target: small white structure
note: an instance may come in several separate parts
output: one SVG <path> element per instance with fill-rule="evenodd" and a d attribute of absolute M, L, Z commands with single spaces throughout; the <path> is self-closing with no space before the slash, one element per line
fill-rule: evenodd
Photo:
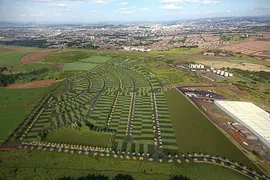
<path fill-rule="evenodd" d="M 204 65 L 200 64 L 189 64 L 189 68 L 192 69 L 203 69 L 206 67 Z"/>
<path fill-rule="evenodd" d="M 213 73 L 221 76 L 228 77 L 232 77 L 233 75 L 233 74 L 226 71 L 216 70 L 212 70 Z"/>
<path fill-rule="evenodd" d="M 242 124 L 249 130 L 255 134 L 269 149 L 270 147 L 270 114 L 259 107 L 250 102 L 230 101 L 228 101 L 218 100 L 213 102 L 222 110 L 233 118 L 238 122 Z"/>
<path fill-rule="evenodd" d="M 222 70 L 220 73 L 221 76 L 224 76 L 225 74 L 224 70 L 223 72 Z"/>

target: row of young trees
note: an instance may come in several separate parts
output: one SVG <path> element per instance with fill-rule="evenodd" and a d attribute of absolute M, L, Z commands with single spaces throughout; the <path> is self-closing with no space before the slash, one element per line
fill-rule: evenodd
<path fill-rule="evenodd" d="M 109 180 L 109 176 L 98 174 L 90 174 L 87 176 L 83 176 L 78 178 L 68 177 L 64 177 L 58 179 L 60 180 Z M 124 174 L 120 173 L 118 174 L 112 178 L 114 179 L 112 180 L 133 180 L 134 178 L 129 174 Z M 189 180 L 191 179 L 186 176 L 180 175 L 171 175 L 169 178 L 169 180 Z"/>

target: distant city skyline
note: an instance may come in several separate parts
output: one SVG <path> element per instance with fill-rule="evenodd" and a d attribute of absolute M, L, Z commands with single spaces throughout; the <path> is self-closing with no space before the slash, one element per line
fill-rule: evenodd
<path fill-rule="evenodd" d="M 38 23 L 47 22 L 84 22 L 84 23 L 108 21 L 165 21 L 200 18 L 223 17 L 270 15 L 270 0 L 135 0 L 56 0 L 0 0 L 0 21 L 29 22 L 34 22 Z"/>

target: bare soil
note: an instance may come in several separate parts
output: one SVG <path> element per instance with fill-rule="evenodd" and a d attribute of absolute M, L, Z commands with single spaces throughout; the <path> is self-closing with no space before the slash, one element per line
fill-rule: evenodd
<path fill-rule="evenodd" d="M 56 81 L 57 80 L 42 80 L 38 81 L 34 81 L 29 83 L 17 84 L 12 84 L 6 87 L 6 88 L 15 89 L 19 89 L 32 88 L 45 87 L 53 85 Z"/>
<path fill-rule="evenodd" d="M 54 52 L 47 51 L 45 52 L 38 52 L 27 55 L 21 58 L 21 62 L 24 64 L 30 63 L 31 62 L 40 60 L 40 59 L 49 55 L 53 53 Z"/>
<path fill-rule="evenodd" d="M 234 45 L 226 46 L 219 48 L 222 50 L 236 52 L 247 55 L 251 55 L 261 57 L 268 59 L 270 58 L 270 56 L 269 55 L 265 55 L 263 54 L 264 50 L 270 50 L 270 41 L 265 39 L 256 39 L 258 40 L 254 40 L 238 43 Z"/>

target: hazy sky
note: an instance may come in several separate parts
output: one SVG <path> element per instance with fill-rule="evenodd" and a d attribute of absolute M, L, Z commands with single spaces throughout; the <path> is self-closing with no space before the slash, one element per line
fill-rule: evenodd
<path fill-rule="evenodd" d="M 258 15 L 270 15 L 270 0 L 0 0 L 0 20 L 12 21 L 35 22 L 88 22 L 111 21 L 155 21 L 174 20 L 209 17 L 245 16 Z"/>

